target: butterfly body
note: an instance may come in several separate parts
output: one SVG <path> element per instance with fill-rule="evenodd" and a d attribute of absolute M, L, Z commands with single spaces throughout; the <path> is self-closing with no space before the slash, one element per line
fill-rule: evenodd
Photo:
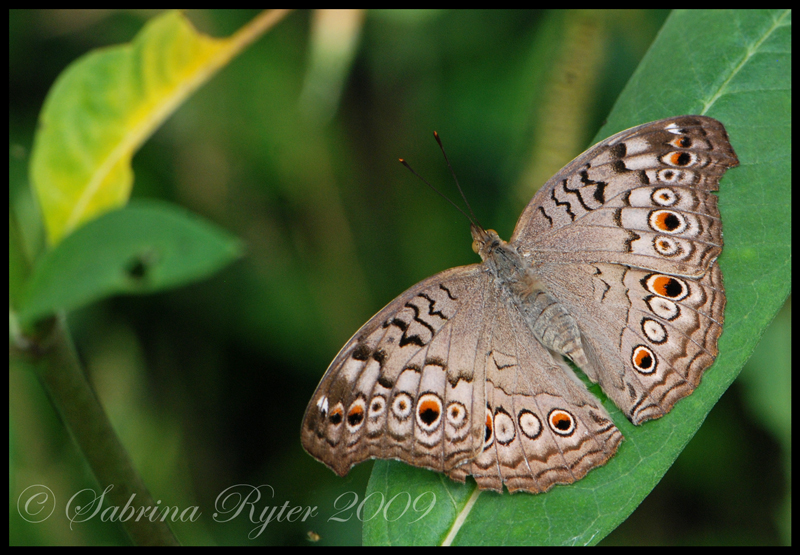
<path fill-rule="evenodd" d="M 720 122 L 703 116 L 682 116 L 631 128 L 595 145 L 548 181 L 525 209 L 508 244 L 493 231 L 472 225 L 473 247 L 483 263 L 447 270 L 415 285 L 374 316 L 346 344 L 329 367 L 307 409 L 301 433 L 305 450 L 341 475 L 367 458 L 396 459 L 441 472 L 460 482 L 472 474 L 481 489 L 542 492 L 557 484 L 569 484 L 611 459 L 623 438 L 605 408 L 563 360 L 569 357 L 636 424 L 665 415 L 679 399 L 691 393 L 716 356 L 725 301 L 717 259 L 722 249 L 721 225 L 714 192 L 724 170 L 738 163 Z"/>

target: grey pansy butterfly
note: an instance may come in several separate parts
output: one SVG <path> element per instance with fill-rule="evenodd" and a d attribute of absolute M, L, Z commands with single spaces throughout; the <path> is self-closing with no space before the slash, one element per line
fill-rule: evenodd
<path fill-rule="evenodd" d="M 739 165 L 722 123 L 704 116 L 679 116 L 638 126 L 605 139 L 572 161 L 545 184 L 525 209 L 508 244 L 493 231 L 472 225 L 473 247 L 483 263 L 446 270 L 413 286 L 375 315 L 349 340 L 329 366 L 306 410 L 301 433 L 304 449 L 343 477 L 353 465 L 369 458 L 394 459 L 441 472 L 460 482 L 471 474 L 481 489 L 542 492 L 557 484 L 570 484 L 613 457 L 623 437 L 604 408 L 562 358 L 570 358 L 636 424 L 666 415 L 677 401 L 691 393 L 717 355 L 725 302 L 721 271 L 716 261 L 722 250 L 722 230 L 715 192 L 725 169 Z"/>

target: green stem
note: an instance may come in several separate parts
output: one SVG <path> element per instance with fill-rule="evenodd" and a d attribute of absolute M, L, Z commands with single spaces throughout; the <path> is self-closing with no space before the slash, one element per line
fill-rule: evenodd
<path fill-rule="evenodd" d="M 104 410 L 85 376 L 75 351 L 63 317 L 50 322 L 52 327 L 46 335 L 46 339 L 27 351 L 38 354 L 36 363 L 37 375 L 73 439 L 83 454 L 102 490 L 114 486 L 105 496 L 110 505 L 122 509 L 130 499 L 130 505 L 135 511 L 139 508 L 151 508 L 155 511 L 157 506 L 114 430 Z M 147 517 L 119 519 L 135 545 L 179 545 L 166 522 L 161 521 L 159 514 Z"/>

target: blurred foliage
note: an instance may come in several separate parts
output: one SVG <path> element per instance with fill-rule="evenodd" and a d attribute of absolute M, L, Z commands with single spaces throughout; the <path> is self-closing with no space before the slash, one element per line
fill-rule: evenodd
<path fill-rule="evenodd" d="M 342 480 L 307 455 L 299 444 L 299 427 L 305 406 L 329 361 L 360 324 L 408 286 L 442 269 L 474 261 L 466 219 L 399 166 L 400 156 L 453 199 L 457 197 L 431 132 L 439 131 L 465 193 L 482 223 L 508 237 L 524 202 L 514 196 L 515 181 L 524 173 L 552 56 L 561 39 L 564 12 L 534 11 L 367 11 L 338 101 L 323 116 L 298 102 L 308 87 L 312 12 L 296 12 L 262 38 L 180 108 L 134 157 L 134 197 L 167 199 L 225 227 L 245 242 L 248 256 L 204 283 L 153 296 L 113 299 L 69 315 L 77 347 L 106 410 L 156 499 L 181 507 L 198 504 L 204 513 L 199 522 L 173 525 L 184 544 L 307 544 L 313 537 L 321 545 L 361 542 L 361 523 L 328 521 L 339 494 L 364 491 L 371 463 L 362 464 Z M 791 482 L 780 440 L 749 407 L 736 383 L 661 484 L 606 543 L 789 543 L 787 497 Z M 32 374 L 15 367 L 10 373 L 10 544 L 107 544 L 128 542 L 118 526 L 97 520 L 72 524 L 62 516 L 66 500 L 77 491 L 96 486 Z M 9 201 L 32 253 L 45 242 L 27 182 L 27 163 L 38 111 L 55 78 L 73 60 L 93 48 L 128 42 L 155 12 L 151 11 L 10 11 Z M 612 38 L 584 113 L 576 152 L 586 146 L 667 16 L 665 11 L 598 12 Z M 217 495 L 235 484 L 271 484 L 275 496 L 261 505 L 318 506 L 318 516 L 306 522 L 271 522 L 259 536 L 245 517 L 216 523 Z M 60 514 L 34 526 L 12 516 L 20 491 L 39 482 L 55 491 Z M 201 32 L 226 37 L 253 17 L 256 12 L 200 10 L 187 14 Z"/>

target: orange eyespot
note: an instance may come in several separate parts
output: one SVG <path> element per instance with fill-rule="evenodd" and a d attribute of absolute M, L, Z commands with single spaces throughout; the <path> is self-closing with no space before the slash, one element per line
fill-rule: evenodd
<path fill-rule="evenodd" d="M 554 409 L 549 415 L 549 423 L 552 430 L 558 435 L 567 436 L 571 435 L 575 430 L 576 425 L 574 417 L 567 411 L 560 409 Z"/>
<path fill-rule="evenodd" d="M 642 374 L 651 374 L 655 371 L 656 365 L 656 359 L 654 353 L 648 348 L 642 345 L 639 345 L 633 350 L 632 359 L 633 366 Z"/>

